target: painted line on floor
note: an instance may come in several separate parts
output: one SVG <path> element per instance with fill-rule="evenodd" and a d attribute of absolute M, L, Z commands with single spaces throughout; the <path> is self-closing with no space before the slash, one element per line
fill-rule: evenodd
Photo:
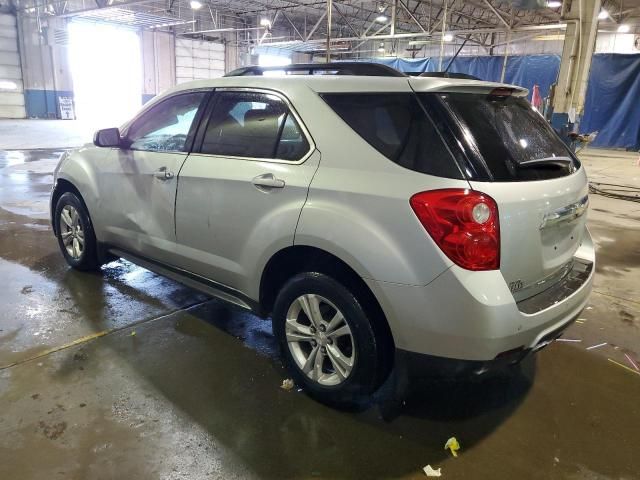
<path fill-rule="evenodd" d="M 49 355 L 78 345 L 90 342 L 99 338 L 128 329 L 147 323 L 165 318 L 182 311 L 186 311 L 195 307 L 197 307 L 205 303 L 210 300 L 206 300 L 188 306 L 183 308 L 177 309 L 157 317 L 141 320 L 122 327 L 113 329 L 100 331 L 95 333 L 84 336 L 67 343 L 60 346 L 51 348 L 31 357 L 11 363 L 6 365 L 0 366 L 0 371 L 42 358 Z"/>
<path fill-rule="evenodd" d="M 608 361 L 613 363 L 637 375 L 640 375 L 640 372 L 634 370 L 626 366 L 609 358 L 607 358 Z"/>
<path fill-rule="evenodd" d="M 629 299 L 622 297 L 602 292 L 594 289 L 593 292 L 594 293 L 608 297 L 618 299 L 627 302 L 640 305 L 640 301 Z"/>

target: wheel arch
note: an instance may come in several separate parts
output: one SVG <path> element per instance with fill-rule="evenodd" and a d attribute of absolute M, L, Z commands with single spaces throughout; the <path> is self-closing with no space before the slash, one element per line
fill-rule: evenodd
<path fill-rule="evenodd" d="M 58 201 L 63 194 L 70 192 L 74 193 L 83 204 L 87 211 L 89 212 L 81 193 L 75 185 L 70 181 L 63 178 L 58 178 L 51 195 L 50 212 L 51 223 L 54 235 L 58 235 L 55 218 L 55 212 Z M 90 213 L 89 215 L 90 221 L 91 219 Z"/>
<path fill-rule="evenodd" d="M 267 263 L 262 273 L 259 290 L 259 301 L 262 311 L 267 315 L 272 312 L 276 297 L 284 284 L 296 274 L 311 271 L 325 274 L 335 279 L 351 290 L 361 303 L 370 318 L 374 328 L 388 340 L 387 348 L 396 349 L 392 331 L 382 308 L 376 297 L 360 274 L 346 262 L 337 256 L 317 247 L 302 245 L 294 245 L 282 249 L 274 254 Z"/>

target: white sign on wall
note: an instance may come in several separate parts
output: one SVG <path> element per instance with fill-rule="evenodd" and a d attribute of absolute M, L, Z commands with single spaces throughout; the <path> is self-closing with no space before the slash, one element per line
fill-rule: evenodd
<path fill-rule="evenodd" d="M 58 96 L 58 102 L 60 113 L 61 119 L 74 120 L 75 116 L 73 102 L 73 98 L 68 96 Z"/>

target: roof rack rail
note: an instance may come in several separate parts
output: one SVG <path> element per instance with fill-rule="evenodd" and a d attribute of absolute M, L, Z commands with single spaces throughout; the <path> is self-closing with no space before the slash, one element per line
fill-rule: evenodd
<path fill-rule="evenodd" d="M 283 71 L 287 74 L 300 75 L 328 74 L 339 75 L 364 76 L 401 77 L 407 77 L 404 73 L 385 65 L 381 64 L 365 62 L 333 62 L 329 63 L 294 64 L 283 66 L 264 67 L 260 66 L 253 66 L 241 67 L 226 74 L 225 77 L 262 75 L 266 72 L 275 71 Z"/>
<path fill-rule="evenodd" d="M 441 78 L 458 79 L 481 80 L 480 78 L 473 75 L 463 73 L 443 72 L 424 72 L 420 74 L 419 73 L 419 77 L 430 77 Z"/>

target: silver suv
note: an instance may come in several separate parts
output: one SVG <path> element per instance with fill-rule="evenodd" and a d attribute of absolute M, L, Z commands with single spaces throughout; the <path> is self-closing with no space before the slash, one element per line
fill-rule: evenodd
<path fill-rule="evenodd" d="M 385 66 L 347 64 L 295 65 L 280 73 L 247 67 L 222 78 L 179 85 L 150 102 L 124 127 L 97 131 L 93 143 L 63 157 L 56 171 L 51 206 L 53 228 L 66 261 L 77 270 L 95 269 L 113 257 L 121 257 L 272 320 L 274 333 L 294 380 L 316 399 L 337 406 L 350 406 L 377 391 L 395 365 L 429 365 L 432 372 L 483 372 L 495 365 L 513 364 L 557 338 L 585 307 L 592 285 L 595 257 L 591 238 L 585 226 L 588 195 L 587 177 L 579 161 L 526 100 L 526 89 L 465 78 L 408 77 Z"/>

